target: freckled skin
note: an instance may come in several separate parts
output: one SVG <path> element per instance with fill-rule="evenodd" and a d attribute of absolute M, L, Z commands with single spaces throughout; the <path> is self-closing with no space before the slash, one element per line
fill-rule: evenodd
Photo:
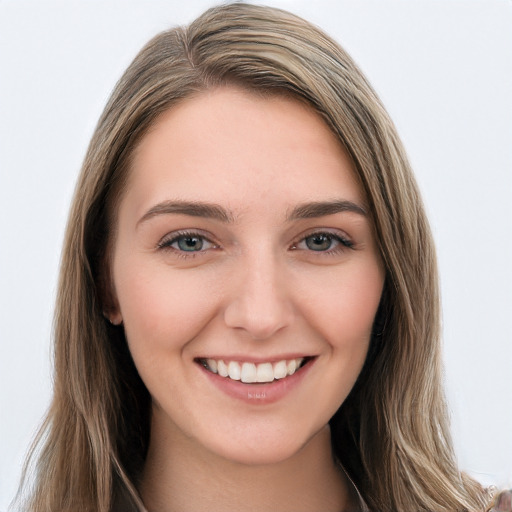
<path fill-rule="evenodd" d="M 186 439 L 189 446 L 224 459 L 246 464 L 273 464 L 293 457 L 321 431 L 349 393 L 365 361 L 373 321 L 382 291 L 384 274 L 369 219 L 349 211 L 311 219 L 285 220 L 289 212 L 300 203 L 341 199 L 364 205 L 365 199 L 355 179 L 349 159 L 319 116 L 296 101 L 280 98 L 263 99 L 236 89 L 223 87 L 186 100 L 162 116 L 137 148 L 127 188 L 118 211 L 118 232 L 113 255 L 113 284 L 117 305 L 115 320 L 122 320 L 135 364 L 153 399 L 152 446 L 165 446 Z M 196 358 L 232 354 L 268 358 L 290 353 L 315 357 L 314 363 L 301 383 L 275 404 L 255 405 L 236 400 L 212 386 Z M 178 214 L 155 215 L 139 223 L 140 218 L 156 204 L 171 200 L 215 203 L 231 213 L 234 220 L 227 223 L 216 219 Z M 184 232 L 205 238 L 203 244 L 187 244 L 202 250 L 187 252 L 183 239 L 165 247 L 160 243 Z M 318 249 L 306 237 L 319 232 L 333 235 Z M 336 235 L 350 239 L 353 247 L 342 245 Z"/>

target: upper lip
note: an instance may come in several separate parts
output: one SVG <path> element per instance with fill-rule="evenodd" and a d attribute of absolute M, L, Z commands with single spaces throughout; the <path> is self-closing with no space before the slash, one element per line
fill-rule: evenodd
<path fill-rule="evenodd" d="M 265 363 L 273 363 L 285 360 L 289 360 L 301 358 L 310 359 L 317 355 L 294 352 L 295 353 L 289 353 L 277 355 L 261 356 L 233 354 L 234 355 L 207 355 L 196 357 L 195 360 L 199 361 L 208 359 L 228 361 L 247 362 L 256 364 Z"/>

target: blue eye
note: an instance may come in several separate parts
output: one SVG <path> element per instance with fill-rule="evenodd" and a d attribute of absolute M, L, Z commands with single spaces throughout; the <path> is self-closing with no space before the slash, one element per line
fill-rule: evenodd
<path fill-rule="evenodd" d="M 306 250 L 321 253 L 335 253 L 344 249 L 353 247 L 353 243 L 340 235 L 328 232 L 315 232 L 303 238 L 293 246 L 293 249 L 297 250 Z"/>
<path fill-rule="evenodd" d="M 326 251 L 330 249 L 335 241 L 335 236 L 322 233 L 318 233 L 307 237 L 305 239 L 306 246 L 311 250 L 316 251 Z"/>
<path fill-rule="evenodd" d="M 188 252 L 193 252 L 202 250 L 204 243 L 202 237 L 192 236 L 181 236 L 174 241 L 174 242 L 180 250 Z"/>
<path fill-rule="evenodd" d="M 195 233 L 179 233 L 174 236 L 164 238 L 158 245 L 159 249 L 173 250 L 182 253 L 194 253 L 203 252 L 216 246 L 202 235 Z"/>

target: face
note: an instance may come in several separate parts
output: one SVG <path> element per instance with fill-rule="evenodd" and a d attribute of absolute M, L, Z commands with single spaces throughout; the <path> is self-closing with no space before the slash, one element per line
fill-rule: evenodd
<path fill-rule="evenodd" d="M 116 300 L 113 321 L 123 322 L 129 347 L 137 368 L 152 397 L 153 429 L 160 437 L 176 442 L 183 438 L 199 449 L 242 463 L 272 463 L 292 456 L 325 426 L 351 390 L 365 360 L 373 322 L 382 292 L 384 274 L 360 187 L 355 180 L 350 161 L 331 132 L 316 113 L 296 101 L 280 97 L 264 98 L 233 88 L 220 88 L 186 100 L 163 115 L 136 149 L 131 172 L 118 212 L 118 229 L 112 256 L 113 289 Z"/>

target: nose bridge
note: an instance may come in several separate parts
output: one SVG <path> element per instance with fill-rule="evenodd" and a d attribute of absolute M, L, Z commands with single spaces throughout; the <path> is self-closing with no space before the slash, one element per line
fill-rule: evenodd
<path fill-rule="evenodd" d="M 261 248 L 240 259 L 233 277 L 233 284 L 230 300 L 225 310 L 225 322 L 229 327 L 244 330 L 254 339 L 266 339 L 285 327 L 290 323 L 293 317 L 293 309 L 291 299 L 286 285 L 283 264 L 279 257 L 270 249 Z"/>

